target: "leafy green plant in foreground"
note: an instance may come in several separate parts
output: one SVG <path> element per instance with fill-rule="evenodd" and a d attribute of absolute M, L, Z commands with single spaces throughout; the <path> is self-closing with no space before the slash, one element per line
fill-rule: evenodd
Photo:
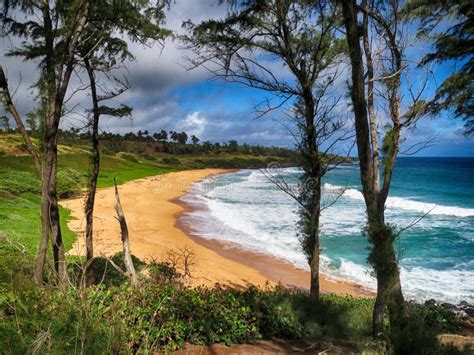
<path fill-rule="evenodd" d="M 10 245 L 9 250 L 11 257 L 3 253 L 0 268 L 0 348 L 4 354 L 29 352 L 48 353 L 138 353 L 162 350 L 173 350 L 183 347 L 185 343 L 208 345 L 216 343 L 232 344 L 237 343 L 251 343 L 261 339 L 298 339 L 307 338 L 333 342 L 343 341 L 351 345 L 355 352 L 378 349 L 371 341 L 371 310 L 373 299 L 323 295 L 320 302 L 313 301 L 306 292 L 286 289 L 281 287 L 262 289 L 252 287 L 238 290 L 217 285 L 213 288 L 187 288 L 175 280 L 180 275 L 168 265 L 155 262 L 151 265 L 145 265 L 135 258 L 138 268 L 147 268 L 151 277 L 143 276 L 139 287 L 131 289 L 126 278 L 114 272 L 105 272 L 102 284 L 88 288 L 47 286 L 43 288 L 35 287 L 30 276 L 32 265 L 28 257 L 15 250 L 15 245 Z M 392 334 L 392 342 L 384 347 L 395 353 L 402 353 L 408 349 L 415 349 L 420 353 L 443 353 L 436 342 L 435 334 L 456 330 L 458 323 L 450 311 L 442 309 L 433 309 L 420 305 L 408 305 L 411 315 L 407 334 Z M 96 268 L 106 270 L 106 259 L 98 258 Z M 122 256 L 118 254 L 112 258 L 121 267 Z M 70 277 L 77 276 L 78 269 L 74 269 Z M 157 283 L 157 275 L 166 276 Z"/>

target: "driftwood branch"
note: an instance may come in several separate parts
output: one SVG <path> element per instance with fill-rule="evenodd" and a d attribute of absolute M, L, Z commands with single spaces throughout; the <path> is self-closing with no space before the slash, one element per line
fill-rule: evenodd
<path fill-rule="evenodd" d="M 22 136 L 28 152 L 32 155 L 34 163 L 38 176 L 41 176 L 42 171 L 41 164 L 38 151 L 34 146 L 24 125 L 23 121 L 14 104 L 10 92 L 7 79 L 4 72 L 3 68 L 0 64 L 0 87 L 1 93 L 3 97 L 5 108 L 9 112 L 10 112 L 14 119 L 19 131 Z"/>
<path fill-rule="evenodd" d="M 119 195 L 117 184 L 117 180 L 115 176 L 114 180 L 115 192 L 115 209 L 117 214 L 117 218 L 120 224 L 121 232 L 121 237 L 123 246 L 124 258 L 124 263 L 131 281 L 132 286 L 136 286 L 138 282 L 136 273 L 131 256 L 130 248 L 129 243 L 129 237 L 128 228 L 125 217 L 120 200 Z"/>

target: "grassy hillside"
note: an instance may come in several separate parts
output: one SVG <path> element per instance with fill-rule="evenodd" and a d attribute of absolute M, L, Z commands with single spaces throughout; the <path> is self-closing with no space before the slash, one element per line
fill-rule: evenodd
<path fill-rule="evenodd" d="M 117 177 L 119 184 L 132 180 L 179 170 L 211 167 L 224 168 L 247 168 L 264 167 L 274 161 L 283 166 L 291 164 L 291 160 L 287 158 L 256 154 L 229 153 L 224 151 L 214 150 L 210 152 L 196 151 L 190 146 L 172 146 L 176 153 L 162 152 L 163 144 L 144 142 L 128 142 L 102 141 L 101 146 L 102 153 L 98 187 L 100 188 L 113 186 L 113 178 Z M 0 135 L 0 232 L 12 241 L 17 242 L 26 248 L 28 255 L 33 256 L 36 252 L 38 237 L 40 233 L 40 181 L 35 173 L 34 166 L 21 137 L 17 134 L 4 134 Z M 59 143 L 58 178 L 58 193 L 61 198 L 65 198 L 80 194 L 87 185 L 90 168 L 90 142 L 83 140 L 70 140 Z M 75 238 L 74 234 L 67 228 L 67 221 L 70 216 L 67 210 L 61 208 L 61 219 L 65 245 L 70 248 Z M 39 148 L 40 141 L 33 138 L 33 143 Z"/>
<path fill-rule="evenodd" d="M 32 256 L 36 254 L 38 239 L 40 232 L 40 181 L 35 173 L 32 159 L 17 147 L 22 144 L 12 144 L 13 138 L 7 141 L 0 139 L 0 188 L 0 232 L 13 242 L 17 242 L 24 246 L 28 255 Z M 90 166 L 88 153 L 79 149 L 65 149 L 61 147 L 59 158 L 58 183 L 58 194 L 64 198 L 80 194 L 87 184 Z M 155 165 L 124 160 L 118 157 L 114 157 L 103 155 L 101 163 L 101 171 L 98 181 L 98 188 L 113 186 L 113 178 L 117 177 L 120 184 L 131 180 L 178 170 L 172 167 L 162 167 Z M 70 217 L 68 211 L 61 207 L 61 221 L 66 249 L 72 247 L 75 236 L 67 227 L 67 221 Z M 4 244 L 0 244 L 0 254 L 4 248 Z"/>

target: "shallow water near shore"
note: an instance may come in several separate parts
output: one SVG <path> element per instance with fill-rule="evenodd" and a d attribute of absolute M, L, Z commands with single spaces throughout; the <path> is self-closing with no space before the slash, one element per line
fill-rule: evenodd
<path fill-rule="evenodd" d="M 420 301 L 431 298 L 451 302 L 474 301 L 474 185 L 472 181 L 474 174 L 474 158 L 399 158 L 386 211 L 387 221 L 402 229 L 428 214 L 401 234 L 395 245 L 400 258 L 402 285 L 406 296 Z M 216 176 L 196 184 L 182 199 L 195 207 L 180 218 L 200 237 L 235 243 L 247 249 L 268 254 L 287 261 L 300 268 L 308 270 L 307 263 L 298 241 L 298 232 L 296 224 L 298 219 L 297 203 L 289 196 L 277 188 L 262 172 L 255 170 L 244 170 L 230 174 Z M 358 165 L 353 164 L 340 166 L 329 172 L 323 180 L 323 201 L 328 204 L 341 194 L 336 202 L 323 211 L 321 233 L 322 257 L 322 271 L 331 276 L 356 282 L 370 288 L 375 288 L 375 281 L 366 262 L 369 245 L 362 232 L 365 222 L 365 209 L 360 189 Z M 289 185 L 295 187 L 301 172 L 294 168 L 271 170 L 285 179 Z"/>

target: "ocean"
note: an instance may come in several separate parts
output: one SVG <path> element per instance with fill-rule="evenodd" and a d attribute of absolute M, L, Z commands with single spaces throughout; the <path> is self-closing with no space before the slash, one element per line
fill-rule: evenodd
<path fill-rule="evenodd" d="M 386 221 L 401 229 L 412 226 L 401 233 L 395 244 L 401 267 L 401 282 L 406 298 L 421 301 L 432 298 L 446 302 L 474 301 L 474 158 L 411 158 L 398 158 L 389 197 L 386 206 Z M 259 170 L 242 170 L 235 173 L 216 176 L 196 184 L 182 199 L 196 207 L 182 216 L 182 220 L 197 236 L 235 243 L 246 249 L 265 253 L 287 261 L 302 269 L 310 270 L 299 243 L 297 203 L 288 195 L 280 190 Z M 373 290 L 376 284 L 367 261 L 369 244 L 362 231 L 366 222 L 365 207 L 360 189 L 358 164 L 339 165 L 323 178 L 323 203 L 329 206 L 322 213 L 321 237 L 322 257 L 321 271 L 332 277 L 356 282 Z M 289 185 L 295 187 L 301 172 L 295 168 L 285 168 L 272 171 L 282 176 Z M 332 204 L 337 196 L 341 196 Z"/>

